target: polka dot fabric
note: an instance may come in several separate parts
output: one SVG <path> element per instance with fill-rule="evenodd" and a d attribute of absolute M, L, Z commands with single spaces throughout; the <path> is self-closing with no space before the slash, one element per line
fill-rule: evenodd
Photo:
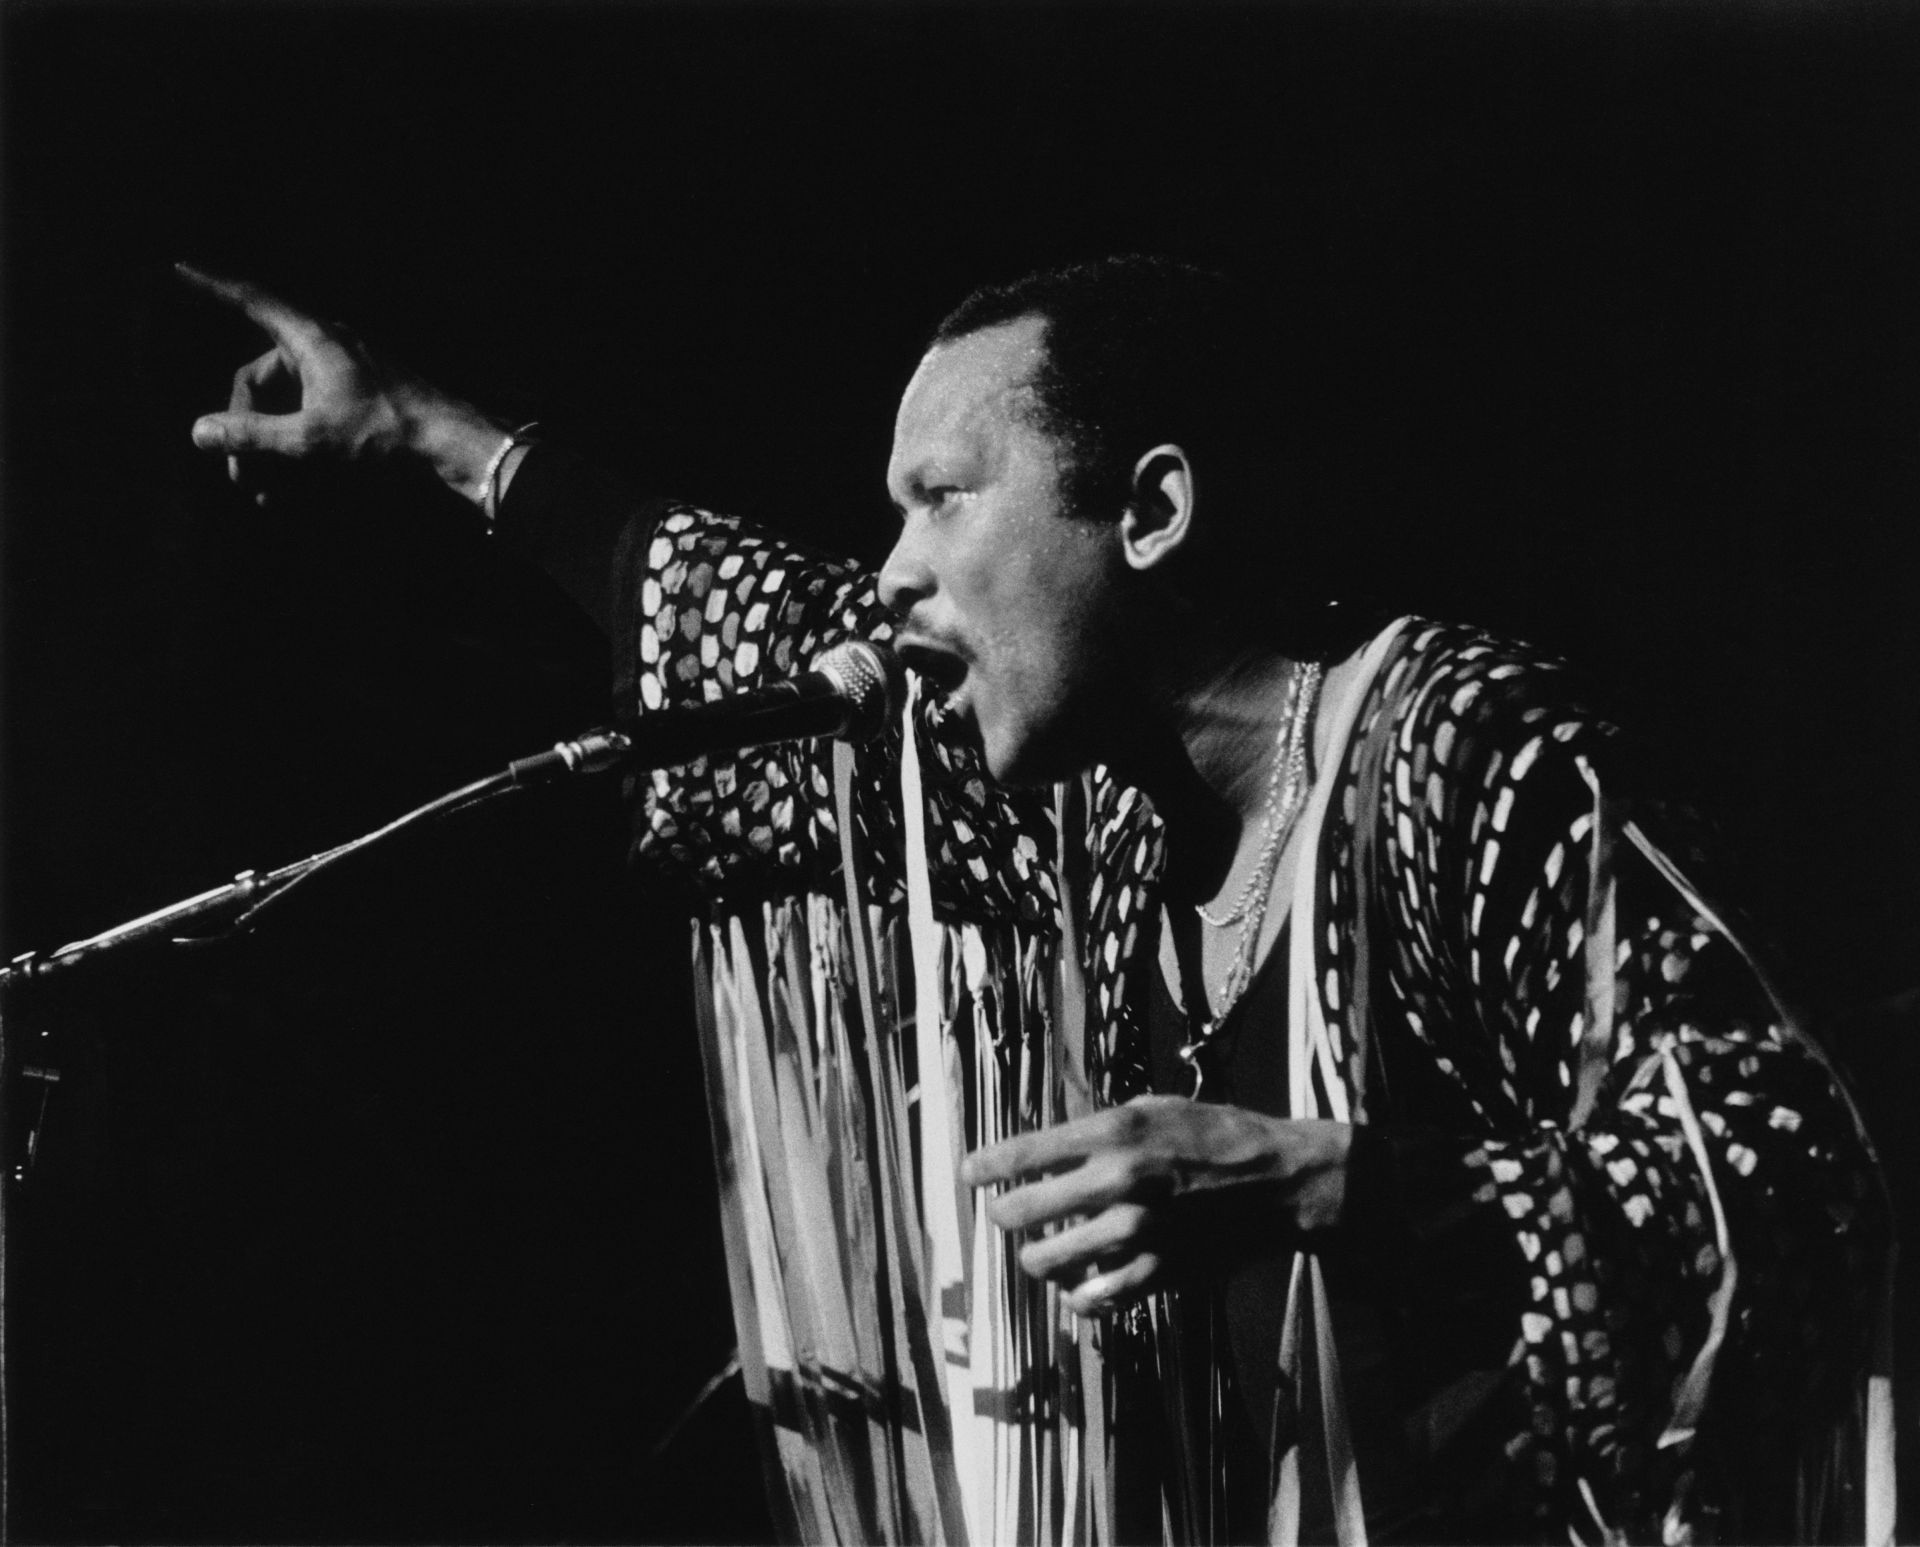
<path fill-rule="evenodd" d="M 1807 1450 L 1829 1445 L 1836 1408 L 1859 1365 L 1885 1230 L 1880 1193 L 1845 1101 L 1821 1059 L 1785 1024 L 1738 950 L 1649 865 L 1621 852 L 1613 1033 L 1594 1111 L 1576 1131 L 1572 1122 L 1589 1007 L 1586 937 L 1597 779 L 1619 764 L 1614 728 L 1576 706 L 1558 664 L 1460 627 L 1410 628 L 1362 707 L 1322 839 L 1316 975 L 1323 1011 L 1371 1123 L 1448 1129 L 1473 1204 L 1503 1220 L 1518 1253 L 1486 1273 L 1519 1273 L 1496 1454 L 1479 1458 L 1497 1477 L 1475 1477 L 1473 1457 L 1451 1458 L 1458 1493 L 1503 1499 L 1513 1536 L 1584 1540 L 1743 1539 L 1781 1529 L 1791 1502 L 1777 1496 Z M 1144 1089 L 1137 1045 L 1164 840 L 1146 802 L 1114 788 L 1095 789 L 1088 841 L 1096 857 L 1090 973 L 1102 1015 L 1108 1099 Z M 1680 1388 L 1700 1355 L 1723 1268 L 1713 1213 L 1716 1192 L 1727 1217 L 1738 1274 L 1726 1347 L 1714 1364 L 1708 1413 L 1694 1442 L 1667 1435 Z M 1371 945 L 1371 1040 L 1353 1036 L 1357 935 Z M 1410 1339 L 1440 1332 L 1450 1307 L 1415 1295 L 1403 1324 Z M 1371 917 L 1357 919 L 1356 851 L 1366 850 Z M 1706 1145 L 1713 1190 L 1689 1146 L 1682 1096 Z"/>
<path fill-rule="evenodd" d="M 1104 767 L 1094 769 L 1086 843 L 1093 860 L 1088 888 L 1088 958 L 1085 968 L 1094 1004 L 1088 1051 L 1088 1076 L 1106 1104 L 1117 1104 L 1151 1089 L 1151 1077 L 1145 1016 L 1150 973 L 1157 970 L 1160 913 L 1155 887 L 1165 860 L 1165 829 L 1140 791 L 1116 782 Z"/>
<path fill-rule="evenodd" d="M 851 636 L 886 641 L 893 632 L 868 576 L 722 516 L 676 504 L 634 538 L 623 567 L 621 700 L 641 713 L 717 699 L 803 672 L 820 650 Z M 637 798 L 635 848 L 642 862 L 687 880 L 714 902 L 832 889 L 840 864 L 831 778 L 831 743 L 817 739 L 700 758 L 684 766 L 633 775 L 628 790 Z M 1055 909 L 1053 840 L 1043 797 L 993 785 L 962 725 L 937 699 L 927 699 L 918 712 L 936 911 L 948 918 L 1050 928 Z M 897 803 L 898 729 L 890 729 L 863 763 L 854 812 L 880 901 L 898 902 L 903 895 Z"/>
<path fill-rule="evenodd" d="M 1507 1538 L 1737 1540 L 1792 1529 L 1755 1478 L 1791 1481 L 1858 1365 L 1885 1228 L 1880 1194 L 1843 1100 L 1819 1058 L 1785 1026 L 1736 949 L 1648 865 L 1619 848 L 1612 1023 L 1591 1113 L 1576 1127 L 1589 1003 L 1587 938 L 1596 808 L 1589 772 L 1613 795 L 1620 761 L 1613 728 L 1578 708 L 1556 664 L 1466 629 L 1422 624 L 1407 631 L 1362 708 L 1322 838 L 1315 989 L 1368 1123 L 1443 1135 L 1437 1166 L 1458 1176 L 1452 1195 L 1508 1246 L 1475 1270 L 1519 1309 L 1480 1360 L 1501 1373 L 1490 1405 L 1436 1461 L 1437 1488 L 1496 1502 Z M 624 701 L 644 711 L 714 698 L 792 674 L 835 639 L 889 635 L 869 577 L 716 515 L 672 505 L 622 564 Z M 838 850 L 826 744 L 798 742 L 637 776 L 636 847 L 642 861 L 690 881 L 716 906 L 833 888 Z M 1145 1004 L 1156 963 L 1165 833 L 1144 797 L 1096 770 L 1087 802 L 1089 1071 L 1105 1102 L 1148 1089 Z M 1048 932 L 1056 909 L 1052 828 L 1043 798 L 994 786 L 959 724 L 935 701 L 918 712 L 937 912 Z M 895 733 L 864 754 L 855 814 L 882 899 L 901 899 Z M 1678 1399 L 1708 1337 L 1724 1265 L 1717 1242 L 1717 1196 L 1739 1273 L 1703 1424 L 1692 1440 L 1667 1434 Z M 1406 1300 L 1393 1318 L 1410 1373 L 1454 1315 L 1453 1286 L 1419 1268 L 1423 1220 L 1411 1220 Z M 1365 1037 L 1348 1020 L 1362 1000 L 1372 1007 Z M 1430 1393 L 1407 1375 L 1409 1410 Z M 1714 1185 L 1694 1156 L 1689 1113 Z"/>

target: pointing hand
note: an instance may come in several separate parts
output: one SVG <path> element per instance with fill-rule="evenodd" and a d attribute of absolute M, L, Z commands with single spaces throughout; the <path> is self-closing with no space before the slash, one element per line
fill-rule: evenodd
<path fill-rule="evenodd" d="M 226 453 L 230 478 L 265 504 L 257 473 L 264 457 L 356 463 L 409 454 L 422 457 L 449 486 L 472 501 L 483 498 L 485 473 L 506 435 L 502 424 L 376 355 L 346 328 L 323 323 L 255 284 L 212 275 L 181 263 L 175 269 L 187 283 L 244 313 L 268 335 L 274 346 L 236 371 L 227 411 L 204 414 L 193 426 L 193 443 L 205 451 Z"/>

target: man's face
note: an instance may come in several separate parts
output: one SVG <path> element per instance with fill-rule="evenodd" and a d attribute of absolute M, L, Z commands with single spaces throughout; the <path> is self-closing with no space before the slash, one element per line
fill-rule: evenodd
<path fill-rule="evenodd" d="M 900 655 L 976 722 L 992 774 L 1015 783 L 1064 778 L 1096 755 L 1106 682 L 1113 680 L 1122 558 L 1115 526 L 1066 516 L 1060 505 L 1060 448 L 1029 421 L 1034 397 L 1028 383 L 1043 358 L 1045 323 L 1024 317 L 933 348 L 906 389 L 897 418 L 887 483 L 903 522 L 898 541 L 880 573 L 880 597 L 903 618 Z"/>

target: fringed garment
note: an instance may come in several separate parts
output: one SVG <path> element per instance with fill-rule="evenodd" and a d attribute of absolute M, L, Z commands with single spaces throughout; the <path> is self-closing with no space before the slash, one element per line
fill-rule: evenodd
<path fill-rule="evenodd" d="M 822 742 L 787 745 L 636 777 L 637 854 L 697 891 L 692 951 L 741 1361 L 782 1532 L 796 1541 L 1115 1542 L 1218 1539 L 1703 1541 L 1890 1532 L 1885 1389 L 1862 1380 L 1888 1252 L 1886 1200 L 1845 1092 L 1695 882 L 1685 845 L 1657 848 L 1608 724 L 1579 708 L 1554 662 L 1467 629 L 1402 619 L 1369 645 L 1363 683 L 1332 714 L 1339 754 L 1317 779 L 1286 938 L 1284 1020 L 1238 1033 L 1286 1039 L 1277 1109 L 1365 1125 L 1379 1213 L 1345 1250 L 1293 1257 L 1275 1345 L 1271 1454 L 1248 1461 L 1221 1441 L 1233 1381 L 1209 1290 L 1157 1297 L 1105 1322 L 1079 1321 L 1030 1278 L 955 1172 L 969 1149 L 1148 1089 L 1148 1012 L 1158 968 L 1164 835 L 1146 800 L 1102 771 L 1053 793 L 1001 789 L 939 703 L 918 700 L 898 732 L 856 756 Z M 869 578 L 723 518 L 676 506 L 630 533 L 620 566 L 622 701 L 645 710 L 717 696 L 794 672 L 834 639 L 889 633 Z M 1221 1499 L 1249 1482 L 1266 1518 L 1230 1517 Z M 1863 1476 L 1863 1435 L 1872 1427 L 1885 1471 Z"/>

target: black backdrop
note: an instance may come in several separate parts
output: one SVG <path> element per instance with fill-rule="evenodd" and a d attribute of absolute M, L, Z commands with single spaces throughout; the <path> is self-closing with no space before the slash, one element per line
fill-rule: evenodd
<path fill-rule="evenodd" d="M 1920 824 L 1911 801 L 1920 649 L 1908 549 L 1919 483 L 1920 15 L 1897 7 L 1380 7 L 110 6 L 13 2 L 4 9 L 5 949 L 46 947 L 219 880 L 332 843 L 601 715 L 604 652 L 555 597 L 472 535 L 452 502 L 403 482 L 301 491 L 276 515 L 243 506 L 186 436 L 256 341 L 167 275 L 176 257 L 256 277 L 362 329 L 431 377 L 627 462 L 650 480 L 876 558 L 889 534 L 881 481 L 892 404 L 926 328 L 972 283 L 1058 257 L 1149 246 L 1235 266 L 1299 297 L 1323 518 L 1355 522 L 1424 606 L 1484 618 L 1575 654 L 1614 686 L 1720 811 L 1756 913 L 1817 1010 L 1839 1011 L 1911 984 Z M 738 1409 L 722 1399 L 655 1462 L 646 1451 L 729 1348 L 703 1121 L 671 910 L 623 877 L 613 792 L 585 786 L 439 831 L 320 886 L 249 943 L 124 964 L 30 1007 L 64 1035 L 67 1075 L 10 1241 L 17 1523 L 28 1539 L 727 1540 L 765 1532 Z"/>

